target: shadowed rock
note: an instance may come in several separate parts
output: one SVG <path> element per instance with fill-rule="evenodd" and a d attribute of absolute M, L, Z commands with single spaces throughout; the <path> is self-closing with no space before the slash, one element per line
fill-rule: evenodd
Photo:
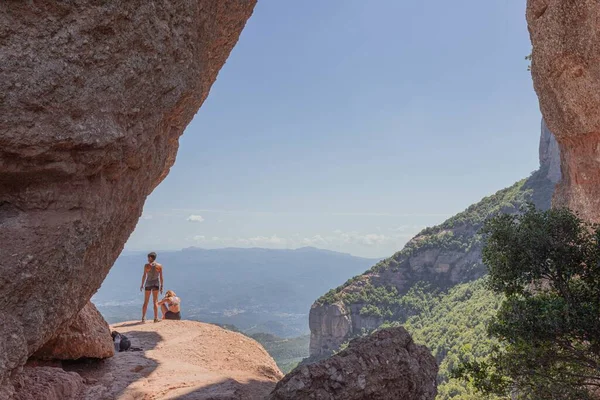
<path fill-rule="evenodd" d="M 71 320 L 97 290 L 136 224 L 146 198 L 167 174 L 175 159 L 179 137 L 206 97 L 253 9 L 256 0 L 144 1 L 101 2 L 86 0 L 75 2 L 0 2 L 0 301 L 3 305 L 0 315 L 0 398 L 11 393 L 7 372 L 15 369 L 54 335 L 59 327 Z"/>
<path fill-rule="evenodd" d="M 600 222 L 600 120 L 600 64 L 597 60 L 600 56 L 600 8 L 596 0 L 528 0 L 527 5 L 527 19 L 532 45 L 532 73 L 535 90 L 539 98 L 541 111 L 548 126 L 555 135 L 560 147 L 562 179 L 554 195 L 553 204 L 568 207 L 579 212 L 584 219 Z"/>
<path fill-rule="evenodd" d="M 398 399 L 433 400 L 437 394 L 436 383 L 438 367 L 434 358 L 425 346 L 416 345 L 407 331 L 403 327 L 378 331 L 369 336 L 351 341 L 348 348 L 333 356 L 317 363 L 302 366 L 297 368 L 280 381 L 268 400 L 297 400 L 304 399 L 327 400 L 335 399 L 354 400 L 379 400 Z"/>
<path fill-rule="evenodd" d="M 84 308 L 78 313 L 71 325 L 59 330 L 58 334 L 39 349 L 32 357 L 43 360 L 76 360 L 82 358 L 97 358 L 99 359 L 111 357 L 114 353 L 114 346 L 109 326 L 92 303 L 88 302 Z"/>
<path fill-rule="evenodd" d="M 25 367 L 22 373 L 18 375 L 13 384 L 17 391 L 12 400 L 79 400 L 83 398 L 84 383 L 82 377 L 74 372 L 66 372 L 60 368 L 48 367 Z"/>

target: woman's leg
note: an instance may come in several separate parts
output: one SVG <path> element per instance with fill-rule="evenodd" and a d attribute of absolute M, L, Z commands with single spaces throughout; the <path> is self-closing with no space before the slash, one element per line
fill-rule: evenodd
<path fill-rule="evenodd" d="M 144 301 L 142 309 L 142 320 L 144 321 L 145 319 L 147 308 L 149 301 L 150 295 L 150 291 L 148 290 L 144 290 Z"/>
<path fill-rule="evenodd" d="M 168 307 L 164 304 L 162 304 L 161 307 L 162 314 L 162 318 L 165 319 L 165 316 L 168 311 Z"/>
<path fill-rule="evenodd" d="M 154 319 L 157 320 L 158 318 L 158 289 L 153 289 L 152 292 L 153 301 L 154 315 Z"/>

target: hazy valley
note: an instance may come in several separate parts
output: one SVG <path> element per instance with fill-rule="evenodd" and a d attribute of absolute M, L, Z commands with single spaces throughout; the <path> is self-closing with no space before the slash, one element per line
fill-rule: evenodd
<path fill-rule="evenodd" d="M 283 337 L 294 337 L 308 334 L 308 312 L 312 303 L 323 293 L 345 281 L 349 277 L 365 271 L 377 261 L 335 252 L 308 247 L 294 250 L 252 249 L 231 248 L 211 250 L 191 248 L 173 252 L 159 252 L 158 260 L 165 268 L 165 290 L 174 290 L 183 300 L 183 313 L 186 319 L 198 320 L 225 325 L 232 325 L 246 334 L 267 333 Z M 125 252 L 118 259 L 93 300 L 109 323 L 139 319 L 143 296 L 139 290 L 146 254 Z"/>

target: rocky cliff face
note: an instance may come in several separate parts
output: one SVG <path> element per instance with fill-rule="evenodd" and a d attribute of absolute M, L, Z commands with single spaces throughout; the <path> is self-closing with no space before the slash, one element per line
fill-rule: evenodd
<path fill-rule="evenodd" d="M 426 282 L 437 288 L 445 289 L 458 283 L 477 279 L 486 272 L 481 260 L 482 244 L 478 232 L 486 218 L 499 212 L 510 213 L 516 212 L 528 202 L 532 202 L 540 209 L 549 209 L 554 186 L 560 178 L 560 157 L 557 143 L 543 121 L 540 142 L 540 169 L 526 179 L 483 200 L 438 226 L 426 229 L 409 241 L 403 250 L 376 265 L 364 274 L 356 277 L 318 299 L 311 308 L 309 317 L 311 333 L 310 356 L 317 359 L 328 355 L 351 337 L 376 328 L 386 320 L 403 320 L 412 313 L 410 307 L 400 301 L 400 297 L 420 282 Z"/>
<path fill-rule="evenodd" d="M 297 368 L 278 383 L 268 400 L 299 400 L 304 399 L 327 400 L 333 399 L 362 400 L 410 399 L 419 400 L 433 400 L 437 394 L 436 383 L 438 367 L 434 358 L 425 346 L 416 345 L 407 331 L 403 327 L 380 330 L 369 336 L 351 341 L 347 349 L 325 360 Z"/>
<path fill-rule="evenodd" d="M 554 198 L 555 203 L 578 211 L 583 218 L 596 222 L 600 221 L 600 116 L 597 109 L 600 105 L 600 65 L 597 61 L 600 54 L 600 46 L 598 39 L 600 32 L 600 9 L 596 0 L 565 1 L 561 0 L 528 0 L 527 5 L 527 19 L 532 45 L 532 74 L 535 89 L 539 98 L 541 111 L 550 129 L 555 135 L 560 147 L 563 179 L 558 186 Z"/>
<path fill-rule="evenodd" d="M 546 177 L 553 183 L 557 183 L 561 180 L 560 150 L 555 137 L 549 129 L 542 118 L 541 129 L 541 133 L 539 149 L 539 157 L 541 169 L 546 169 L 547 171 Z"/>
<path fill-rule="evenodd" d="M 325 355 L 338 348 L 340 344 L 340 340 L 348 336 L 349 332 L 352 332 L 352 320 L 350 311 L 341 300 L 332 304 L 313 304 L 309 314 L 309 327 L 311 332 L 310 351 L 310 355 Z"/>
<path fill-rule="evenodd" d="M 146 197 L 167 174 L 175 159 L 179 137 L 206 97 L 253 9 L 256 0 L 145 1 L 99 2 L 89 0 L 76 2 L 0 2 L 0 214 L 0 327 L 0 398 L 9 394 L 8 372 L 23 364 L 28 357 L 52 337 L 60 326 L 71 320 L 97 290 L 136 224 Z"/>

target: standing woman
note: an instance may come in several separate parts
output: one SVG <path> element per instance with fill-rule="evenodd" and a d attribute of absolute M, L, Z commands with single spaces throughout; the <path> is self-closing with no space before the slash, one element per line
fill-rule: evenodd
<path fill-rule="evenodd" d="M 159 290 L 162 295 L 164 282 L 163 277 L 163 268 L 161 264 L 155 262 L 157 256 L 155 252 L 148 253 L 148 262 L 144 267 L 144 272 L 142 278 L 142 283 L 140 287 L 140 291 L 145 290 L 145 294 L 144 303 L 142 309 L 142 323 L 144 323 L 148 304 L 149 303 L 150 293 L 152 293 L 154 310 L 154 322 L 159 322 L 158 315 L 158 307 L 157 300 Z"/>

